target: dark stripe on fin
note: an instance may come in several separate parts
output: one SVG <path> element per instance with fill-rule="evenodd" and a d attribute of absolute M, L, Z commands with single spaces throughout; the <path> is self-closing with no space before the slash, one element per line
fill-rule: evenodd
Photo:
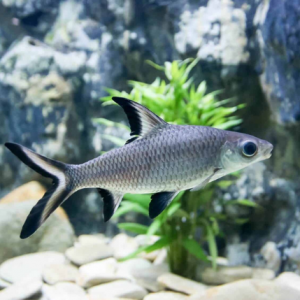
<path fill-rule="evenodd" d="M 25 239 L 32 235 L 47 219 L 70 195 L 68 191 L 64 189 L 57 193 L 58 183 L 53 182 L 53 186 L 47 191 L 41 200 L 39 200 L 37 204 L 33 207 L 24 224 L 20 236 L 21 239 Z"/>
<path fill-rule="evenodd" d="M 138 103 L 124 98 L 118 97 L 113 97 L 112 100 L 122 107 L 128 118 L 130 124 L 131 130 L 131 135 L 137 135 L 142 137 L 151 131 L 151 130 L 160 125 L 164 125 L 169 124 L 163 120 L 155 114 L 145 107 Z"/>
<path fill-rule="evenodd" d="M 66 171 L 69 167 L 65 164 L 54 160 L 49 159 L 32 151 L 20 145 L 13 143 L 7 143 L 4 145 L 24 163 L 40 174 L 46 177 L 52 178 L 53 182 L 51 187 L 32 209 L 23 226 L 20 237 L 24 239 L 30 236 L 42 225 L 55 209 L 65 201 L 73 192 L 68 186 L 70 179 L 66 176 Z"/>
<path fill-rule="evenodd" d="M 46 163 L 50 164 L 60 169 L 64 169 L 66 166 L 65 164 L 54 160 L 49 159 L 43 156 L 38 154 L 27 148 L 21 145 L 14 143 L 10 143 L 8 142 L 4 145 L 16 156 L 25 164 L 38 173 L 45 177 L 52 178 L 53 178 L 53 174 L 48 171 L 40 165 L 36 164 L 31 158 L 31 154 L 36 158 L 38 158 Z"/>
<path fill-rule="evenodd" d="M 108 190 L 107 190 L 99 188 L 97 190 L 103 199 L 104 203 L 103 211 L 104 217 L 104 221 L 106 222 L 111 219 L 111 218 L 119 206 L 121 201 L 123 197 L 123 194 L 118 193 L 114 193 Z"/>
<path fill-rule="evenodd" d="M 137 139 L 139 138 L 137 137 L 132 137 L 134 138 L 130 138 L 130 139 L 126 141 L 125 145 L 130 143 L 136 140 Z"/>
<path fill-rule="evenodd" d="M 156 217 L 164 211 L 164 210 L 171 202 L 176 196 L 179 192 L 175 191 L 176 192 L 163 192 L 157 193 L 152 195 L 151 198 L 152 199 L 149 206 L 149 215 L 151 219 L 155 218 Z"/>

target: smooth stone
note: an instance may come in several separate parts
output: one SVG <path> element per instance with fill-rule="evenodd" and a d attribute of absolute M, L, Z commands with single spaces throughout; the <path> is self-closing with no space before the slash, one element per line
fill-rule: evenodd
<path fill-rule="evenodd" d="M 135 239 L 139 246 L 142 246 L 154 244 L 159 238 L 158 236 L 151 236 L 143 235 L 139 235 L 135 237 Z M 143 252 L 138 255 L 140 257 L 149 260 L 153 262 L 158 256 L 160 252 L 160 250 L 156 250 L 149 253 Z"/>
<path fill-rule="evenodd" d="M 73 247 L 68 249 L 65 254 L 68 259 L 75 264 L 80 266 L 94 261 L 104 259 L 113 256 L 113 251 L 111 247 L 104 244 L 87 244 L 85 245 L 80 245 L 77 247 Z"/>
<path fill-rule="evenodd" d="M 45 267 L 42 273 L 43 278 L 45 282 L 51 285 L 53 285 L 60 282 L 75 282 L 79 274 L 79 272 L 77 268 L 71 265 L 63 264 L 57 264 Z"/>
<path fill-rule="evenodd" d="M 79 275 L 77 279 L 77 284 L 85 288 L 87 288 L 104 283 L 110 282 L 115 280 L 122 279 L 121 277 L 116 275 L 117 267 L 117 260 L 113 258 L 109 258 L 104 260 L 90 263 L 82 266 L 79 269 Z"/>
<path fill-rule="evenodd" d="M 75 284 L 71 283 L 65 283 L 59 283 L 53 286 L 45 285 L 43 287 L 42 292 L 43 290 L 43 295 L 49 300 L 87 300 L 88 298 L 85 291 L 80 287 Z"/>
<path fill-rule="evenodd" d="M 90 300 L 94 300 L 99 299 L 100 295 L 102 297 L 112 297 L 131 298 L 139 300 L 141 300 L 148 294 L 146 290 L 138 285 L 124 280 L 118 280 L 120 281 L 116 281 L 109 283 L 104 284 L 90 288 L 88 291 L 90 298 Z"/>
<path fill-rule="evenodd" d="M 17 203 L 24 202 L 32 200 L 37 200 L 41 199 L 44 195 L 46 191 L 45 187 L 42 185 L 37 181 L 31 181 L 20 186 L 2 198 L 0 199 L 0 203 L 3 204 Z M 62 207 L 58 207 L 55 212 L 61 219 L 62 220 L 69 220 L 67 215 L 63 208 Z"/>
<path fill-rule="evenodd" d="M 140 270 L 142 271 L 152 266 L 151 262 L 148 261 L 148 260 L 140 258 L 135 258 L 119 263 L 118 266 L 117 275 L 121 277 L 127 278 L 131 280 L 134 280 L 133 274 L 134 274 Z"/>
<path fill-rule="evenodd" d="M 272 280 L 275 278 L 275 272 L 273 270 L 260 268 L 253 268 L 252 271 L 252 278 L 255 279 Z"/>
<path fill-rule="evenodd" d="M 171 290 L 184 293 L 189 295 L 199 293 L 207 289 L 207 288 L 208 287 L 203 284 L 197 282 L 171 273 L 167 273 L 162 275 L 158 278 L 158 282 L 164 286 L 165 287 Z"/>
<path fill-rule="evenodd" d="M 98 234 L 100 235 L 80 235 L 78 238 L 78 243 L 82 245 L 86 245 L 101 244 L 99 245 L 107 244 L 107 240 L 108 240 L 104 235 Z"/>
<path fill-rule="evenodd" d="M 269 241 L 261 248 L 260 252 L 266 262 L 266 268 L 274 270 L 276 272 L 278 272 L 280 268 L 281 262 L 281 256 L 280 252 L 277 247 L 276 243 Z"/>
<path fill-rule="evenodd" d="M 89 297 L 88 300 L 135 300 L 137 299 L 127 298 L 111 297 L 99 296 L 87 296 Z"/>
<path fill-rule="evenodd" d="M 41 294 L 38 294 L 32 298 L 31 297 L 27 300 L 50 300 L 46 298 L 47 297 Z"/>
<path fill-rule="evenodd" d="M 73 228 L 69 221 L 58 214 L 59 210 L 56 210 L 42 226 L 33 235 L 26 239 L 20 239 L 20 231 L 30 211 L 37 201 L 35 200 L 21 202 L 4 204 L 0 203 L 0 264 L 12 258 L 18 257 L 27 254 L 49 251 L 63 252 L 74 244 L 75 237 Z"/>
<path fill-rule="evenodd" d="M 288 300 L 300 300 L 300 292 L 294 289 L 287 286 L 278 284 L 272 281 L 251 279 L 247 280 L 242 280 L 206 290 L 204 294 L 198 295 L 197 294 L 190 297 L 189 300 Z"/>
<path fill-rule="evenodd" d="M 158 256 L 160 252 L 161 251 L 157 250 L 149 253 L 143 252 L 138 255 L 138 257 L 140 257 L 148 260 L 152 262 L 154 262 Z"/>
<path fill-rule="evenodd" d="M 30 254 L 25 255 L 10 259 L 3 263 L 0 267 L 0 276 L 2 279 L 12 283 L 15 283 L 25 278 L 30 274 L 31 278 L 41 279 L 43 269 L 47 266 L 57 264 L 61 264 L 65 262 L 65 258 L 63 254 L 57 252 L 53 252 L 49 251 L 50 252 L 45 252 Z"/>
<path fill-rule="evenodd" d="M 289 287 L 293 288 L 296 290 L 300 291 L 300 276 L 295 273 L 289 272 L 285 272 L 281 274 L 274 280 L 275 283 L 288 286 Z"/>
<path fill-rule="evenodd" d="M 216 259 L 217 266 L 228 266 L 229 264 L 229 262 L 227 258 L 223 257 L 217 257 L 217 261 Z"/>
<path fill-rule="evenodd" d="M 216 271 L 212 268 L 207 268 L 202 272 L 201 277 L 202 281 L 206 284 L 214 285 L 218 285 L 232 282 L 243 279 L 248 279 L 252 278 L 252 268 L 245 266 L 238 266 L 236 267 L 219 267 Z"/>
<path fill-rule="evenodd" d="M 167 250 L 165 249 L 163 249 L 159 251 L 159 253 L 156 258 L 153 262 L 154 265 L 159 265 L 167 262 Z"/>
<path fill-rule="evenodd" d="M 148 295 L 143 299 L 146 300 L 188 300 L 188 297 L 185 295 L 179 293 L 169 292 L 161 292 L 157 293 L 153 293 Z"/>
<path fill-rule="evenodd" d="M 132 274 L 134 278 L 136 283 L 148 290 L 152 292 L 157 292 L 162 291 L 164 287 L 163 286 L 162 284 L 158 282 L 158 278 L 163 274 L 169 272 L 169 268 L 167 264 L 163 264 L 159 265 L 153 265 L 147 268 L 133 270 Z"/>
<path fill-rule="evenodd" d="M 12 285 L 1 291 L 0 292 L 0 299 L 3 300 L 20 300 L 27 299 L 37 294 L 41 291 L 42 287 L 42 281 L 35 278 L 29 277 L 25 279 L 20 281 L 19 282 Z"/>
<path fill-rule="evenodd" d="M 35 181 L 31 181 L 20 186 L 9 193 L 2 198 L 0 200 L 1 204 L 14 203 L 26 201 L 31 200 L 38 200 L 42 198 L 46 191 L 45 187 L 40 184 L 39 182 Z"/>
<path fill-rule="evenodd" d="M 139 246 L 150 245 L 158 241 L 159 240 L 159 236 L 154 236 L 156 235 L 151 236 L 145 235 L 137 235 L 134 239 L 136 240 L 139 245 Z"/>
<path fill-rule="evenodd" d="M 8 287 L 12 284 L 0 278 L 0 290 Z"/>
<path fill-rule="evenodd" d="M 113 249 L 114 257 L 117 259 L 121 259 L 131 254 L 136 251 L 139 247 L 139 245 L 135 238 L 130 237 L 123 233 L 116 235 L 112 240 L 110 244 L 110 245 Z"/>

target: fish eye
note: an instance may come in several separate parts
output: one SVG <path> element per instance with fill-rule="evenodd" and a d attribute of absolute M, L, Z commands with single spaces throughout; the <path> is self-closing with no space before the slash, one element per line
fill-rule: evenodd
<path fill-rule="evenodd" d="M 253 157 L 257 152 L 257 145 L 253 142 L 249 141 L 245 143 L 244 143 L 242 151 L 243 155 L 247 157 Z"/>

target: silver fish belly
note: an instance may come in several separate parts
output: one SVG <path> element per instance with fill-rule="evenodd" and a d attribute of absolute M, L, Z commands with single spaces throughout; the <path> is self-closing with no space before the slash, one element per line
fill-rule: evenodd
<path fill-rule="evenodd" d="M 234 171 L 239 170 L 253 163 L 266 159 L 270 157 L 273 146 L 268 142 L 246 134 L 231 132 L 203 126 L 182 126 L 169 124 L 142 105 L 127 99 L 115 97 L 112 99 L 122 107 L 129 120 L 132 138 L 122 147 L 112 150 L 99 157 L 80 165 L 71 165 L 49 159 L 15 143 L 6 143 L 5 146 L 23 162 L 43 176 L 51 178 L 53 182 L 51 187 L 33 208 L 25 221 L 21 233 L 21 238 L 26 238 L 33 234 L 47 219 L 55 209 L 77 191 L 84 188 L 97 188 L 104 201 L 104 221 L 109 220 L 117 209 L 125 193 L 153 193 L 149 208 L 149 216 L 153 218 L 160 214 L 171 202 L 180 191 L 189 189 L 196 190 L 201 188 L 208 183 Z"/>

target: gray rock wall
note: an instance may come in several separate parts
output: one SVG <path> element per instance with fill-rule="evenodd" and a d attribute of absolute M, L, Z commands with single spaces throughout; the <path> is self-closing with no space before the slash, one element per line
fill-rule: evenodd
<path fill-rule="evenodd" d="M 235 249 L 244 249 L 249 264 L 268 264 L 267 259 L 259 252 L 268 241 L 273 241 L 280 256 L 279 268 L 296 268 L 298 259 L 299 219 L 299 118 L 300 105 L 299 90 L 299 28 L 300 0 L 233 0 L 180 0 L 176 1 L 160 0 L 103 0 L 67 1 L 49 0 L 27 1 L 2 0 L 0 6 L 0 71 L 0 163 L 2 174 L 0 189 L 2 194 L 24 181 L 29 181 L 35 175 L 10 155 L 1 145 L 8 140 L 13 140 L 51 157 L 72 163 L 82 162 L 97 155 L 101 149 L 107 150 L 112 146 L 100 138 L 104 128 L 95 126 L 90 120 L 94 117 L 105 116 L 119 121 L 121 114 L 117 108 L 102 108 L 98 99 L 105 94 L 104 87 L 127 89 L 126 80 L 133 79 L 149 82 L 158 74 L 144 62 L 148 58 L 162 65 L 163 61 L 198 56 L 201 61 L 195 73 L 197 80 L 207 80 L 210 90 L 224 89 L 224 98 L 236 96 L 237 102 L 248 104 L 241 114 L 245 121 L 240 130 L 270 140 L 275 146 L 273 157 L 261 167 L 257 165 L 245 171 L 235 187 L 227 193 L 227 197 L 243 197 L 255 200 L 266 209 L 261 213 L 250 209 L 239 213 L 250 217 L 252 221 L 237 232 L 228 231 L 230 253 L 234 253 Z M 83 192 L 72 197 L 65 205 L 78 232 L 105 231 L 101 215 L 101 202 L 98 195 Z M 113 232 L 115 227 L 105 228 Z"/>

